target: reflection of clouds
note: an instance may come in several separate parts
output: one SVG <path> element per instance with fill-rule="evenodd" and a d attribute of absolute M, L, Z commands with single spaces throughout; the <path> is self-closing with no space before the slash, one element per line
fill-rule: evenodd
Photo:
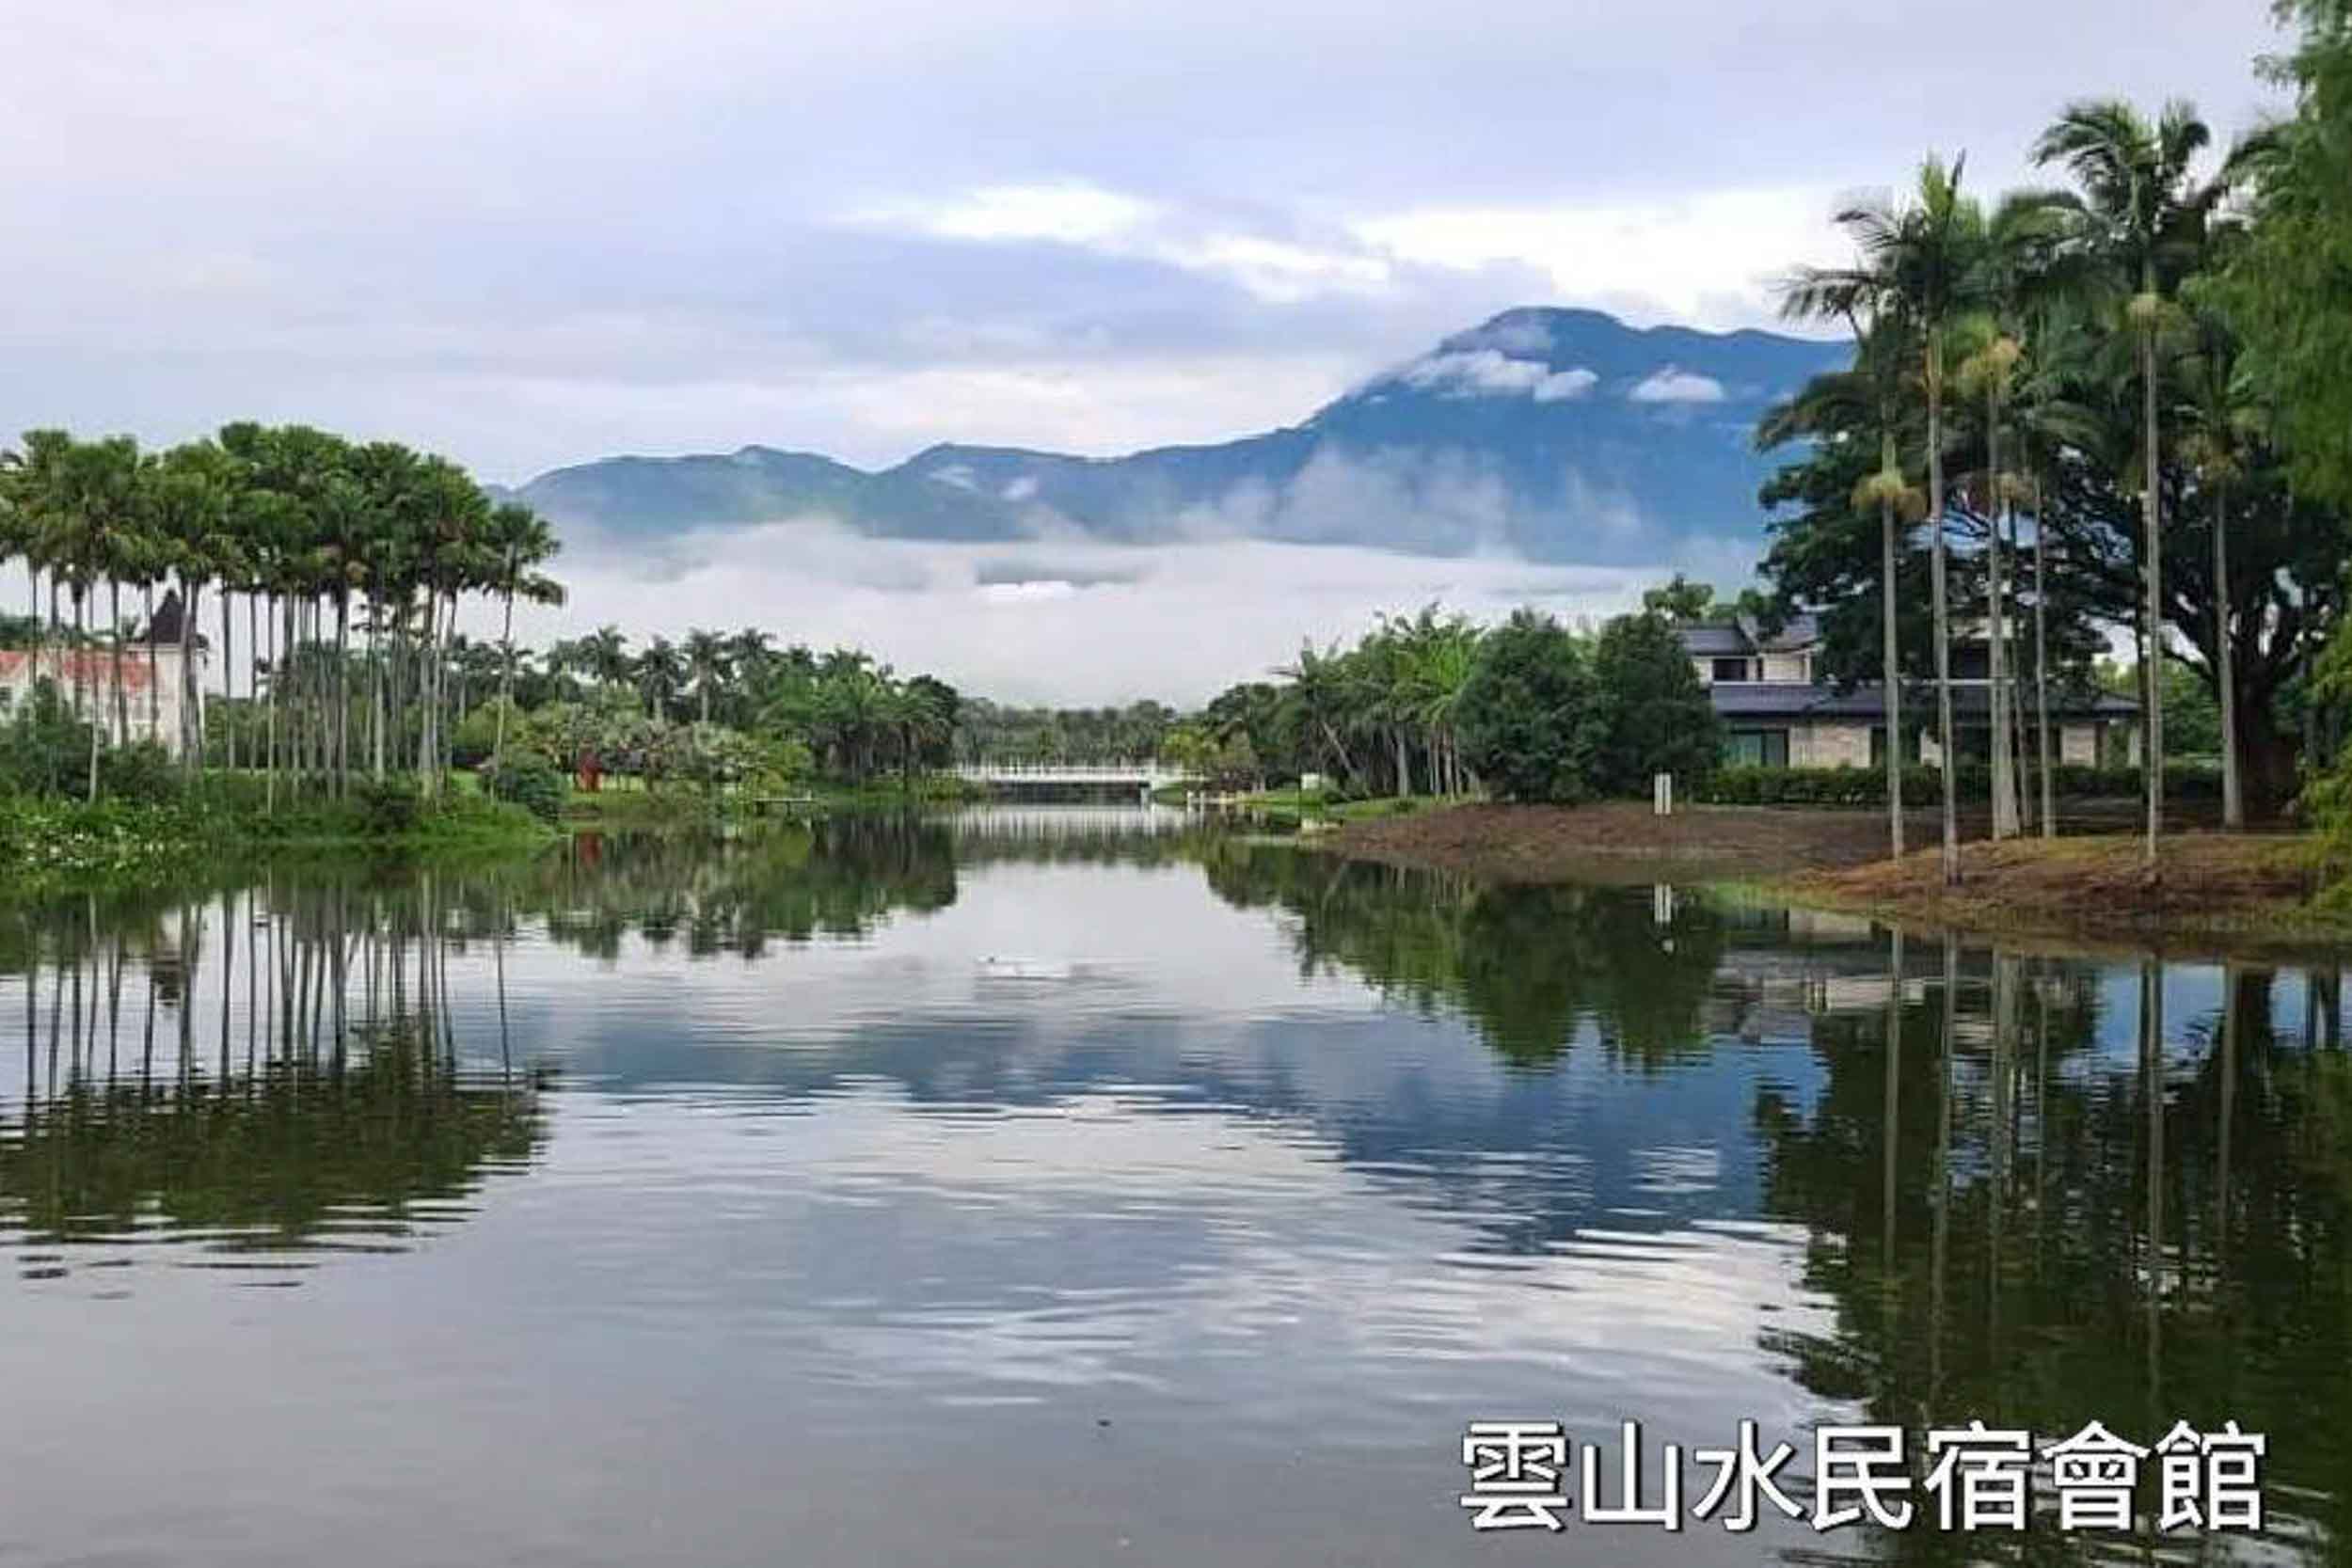
<path fill-rule="evenodd" d="M 769 1137 L 740 1100 L 646 1101 L 629 1108 L 630 1135 L 570 1141 L 547 1179 L 665 1208 L 717 1198 L 718 1214 L 633 1225 L 629 1274 L 660 1277 L 671 1296 L 724 1295 L 716 1259 L 775 1283 L 753 1311 L 801 1320 L 840 1380 L 945 1399 L 1043 1399 L 1052 1388 L 1127 1386 L 1217 1402 L 1242 1422 L 1355 1421 L 1367 1433 L 1480 1404 L 1548 1410 L 1591 1426 L 1633 1408 L 1669 1429 L 1712 1438 L 1740 1414 L 1789 1431 L 1812 1405 L 1754 1352 L 1764 1329 L 1834 1333 L 1831 1313 L 1800 1287 L 1802 1233 L 1783 1225 L 1692 1225 L 1660 1233 L 1587 1227 L 1541 1254 L 1502 1259 L 1476 1251 L 1469 1212 L 1400 1201 L 1384 1175 L 1334 1162 L 1314 1135 L 1223 1108 L 1179 1114 L 1146 1091 L 1108 1090 L 1059 1102 L 1050 1114 L 941 1115 L 868 1085 L 853 1087 Z M 642 1256 L 660 1237 L 715 1226 L 690 1256 Z M 1368 1400 L 1363 1370 L 1377 1365 L 1387 1417 Z"/>

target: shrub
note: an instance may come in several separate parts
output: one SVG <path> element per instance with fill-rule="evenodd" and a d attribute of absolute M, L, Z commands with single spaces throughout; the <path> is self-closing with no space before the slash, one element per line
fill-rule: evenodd
<path fill-rule="evenodd" d="M 37 681 L 25 698 L 8 705 L 5 736 L 0 736 L 0 779 L 23 793 L 36 795 L 75 792 L 86 784 L 91 729 L 75 718 L 56 682 L 44 676 Z"/>
<path fill-rule="evenodd" d="M 482 771 L 481 778 L 487 793 L 496 800 L 520 806 L 541 820 L 552 822 L 560 817 L 569 793 L 569 779 L 549 763 L 532 755 L 514 757 Z"/>
<path fill-rule="evenodd" d="M 150 740 L 106 750 L 101 754 L 99 770 L 101 792 L 110 798 L 147 803 L 160 803 L 180 799 L 184 791 L 184 781 L 178 766 L 161 745 Z"/>
<path fill-rule="evenodd" d="M 1692 789 L 1692 798 L 1704 803 L 1748 805 L 1883 806 L 1887 799 L 1883 768 L 1772 768 L 1740 766 L 1720 768 Z M 2069 799 L 2137 798 L 2144 788 L 2140 770 L 2135 768 L 2100 768 L 2068 764 L 2053 770 L 2056 793 Z M 2214 768 L 2187 763 L 2166 768 L 2166 796 L 2178 801 L 2218 799 L 2218 771 Z M 1932 806 L 1941 801 L 1940 773 L 1934 767 L 1912 765 L 1902 771 L 1904 803 L 1914 807 Z M 1986 800 L 1990 794 L 1990 773 L 1986 764 L 1963 760 L 1955 776 L 1956 792 L 1963 804 Z M 2039 787 L 2030 775 L 2024 784 L 2029 794 Z"/>
<path fill-rule="evenodd" d="M 421 817 L 421 797 L 416 779 L 406 775 L 391 775 L 380 780 L 369 779 L 356 782 L 351 798 L 358 811 L 359 830 L 371 837 L 391 837 L 406 835 L 416 829 Z"/>

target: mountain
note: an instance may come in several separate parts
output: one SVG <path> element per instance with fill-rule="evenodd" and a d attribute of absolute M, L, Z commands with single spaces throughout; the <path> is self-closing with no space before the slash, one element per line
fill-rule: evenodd
<path fill-rule="evenodd" d="M 1217 444 L 1155 449 L 1106 459 L 1009 448 L 937 445 L 891 468 L 870 473 L 818 455 L 752 446 L 728 455 L 614 458 L 544 473 L 515 493 L 560 524 L 619 543 L 647 543 L 684 530 L 823 516 L 875 537 L 981 541 L 1074 536 L 1136 544 L 1219 536 L 1359 545 L 1441 555 L 1499 548 L 1542 561 L 1608 563 L 1660 561 L 1678 540 L 1754 538 L 1761 519 L 1755 496 L 1772 465 L 1752 451 L 1752 429 L 1764 408 L 1846 356 L 1841 346 L 1753 331 L 1715 334 L 1671 326 L 1635 330 L 1598 311 L 1524 308 L 1505 312 L 1367 382 L 1295 426 Z"/>

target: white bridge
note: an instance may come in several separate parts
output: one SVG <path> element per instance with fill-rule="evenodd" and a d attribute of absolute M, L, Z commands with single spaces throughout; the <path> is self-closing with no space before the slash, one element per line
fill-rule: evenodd
<path fill-rule="evenodd" d="M 1127 788 L 1148 795 L 1153 790 L 1181 782 L 1185 776 L 1182 770 L 1152 759 L 1096 764 L 1057 763 L 970 763 L 958 765 L 954 771 L 959 778 L 994 789 L 1050 788 Z"/>

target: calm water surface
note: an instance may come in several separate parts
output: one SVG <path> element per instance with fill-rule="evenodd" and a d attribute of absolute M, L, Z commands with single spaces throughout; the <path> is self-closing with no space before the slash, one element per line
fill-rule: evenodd
<path fill-rule="evenodd" d="M 1487 889 L 1213 837 L 1145 812 L 999 811 L 918 823 L 844 821 L 730 842 L 587 839 L 525 866 L 298 876 L 176 896 L 0 912 L 0 1563 L 1414 1564 L 2143 1559 L 2141 1544 L 2033 1532 L 2028 1546 L 1846 1531 L 1604 1528 L 1473 1539 L 1458 1503 L 1466 1420 L 1533 1416 L 1598 1437 L 1635 1418 L 1651 1443 L 1722 1444 L 1744 1417 L 1804 1449 L 1823 1421 L 2013 1425 L 2062 1436 L 2094 1418 L 2145 1443 L 2180 1417 L 2269 1433 L 2267 1541 L 2164 1544 L 2184 1560 L 2344 1561 L 2352 1534 L 2352 1085 L 2334 973 L 1965 949 L 1683 888 Z"/>

